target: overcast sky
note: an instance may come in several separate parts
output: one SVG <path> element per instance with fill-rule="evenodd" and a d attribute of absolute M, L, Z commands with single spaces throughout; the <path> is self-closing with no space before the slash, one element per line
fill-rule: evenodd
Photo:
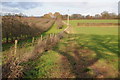
<path fill-rule="evenodd" d="M 94 15 L 100 13 L 104 11 L 113 12 L 117 14 L 118 12 L 118 1 L 120 0 L 57 0 L 59 1 L 51 0 L 43 0 L 45 1 L 37 0 L 18 0 L 20 1 L 16 0 L 4 0 L 4 3 L 3 0 L 1 5 L 2 7 L 2 11 L 0 12 L 5 13 L 22 13 L 26 15 L 33 16 L 41 16 L 47 13 L 52 12 L 52 13 L 56 12 L 60 12 L 62 14 L 68 14 L 68 8 L 69 10 L 69 14 L 78 14 L 89 15 L 87 14 Z"/>

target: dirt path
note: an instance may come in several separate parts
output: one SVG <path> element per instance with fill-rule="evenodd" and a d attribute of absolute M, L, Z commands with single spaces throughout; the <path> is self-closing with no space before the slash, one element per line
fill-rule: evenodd
<path fill-rule="evenodd" d="M 58 54 L 59 56 L 59 61 L 57 61 L 56 66 L 57 67 L 53 67 L 55 68 L 51 71 L 50 72 L 50 78 L 75 78 L 74 72 L 73 74 L 71 71 L 71 67 L 69 66 L 71 66 L 67 58 L 64 56 L 60 54 Z"/>
<path fill-rule="evenodd" d="M 62 70 L 62 74 L 61 77 L 64 78 L 74 78 L 75 77 L 74 73 L 71 72 L 71 68 L 70 64 L 68 60 L 65 56 L 61 55 L 61 60 L 60 65 L 62 66 L 60 66 Z"/>
<path fill-rule="evenodd" d="M 92 52 L 91 51 L 86 49 L 87 50 L 80 50 L 76 48 L 70 48 L 69 46 L 69 51 L 67 48 L 66 52 L 59 51 L 59 53 L 63 55 L 63 59 L 61 64 L 65 65 L 61 67 L 65 68 L 67 68 L 62 70 L 66 70 L 66 69 L 70 68 L 70 72 L 75 76 L 73 77 L 80 78 L 87 78 L 94 77 L 92 75 L 87 72 L 89 72 L 89 68 L 88 67 L 95 63 L 97 60 L 97 58 L 89 58 L 89 57 Z M 71 54 L 68 52 L 73 52 Z M 67 76 L 65 75 L 61 77 Z M 68 64 L 69 62 L 69 66 Z M 86 55 L 83 55 L 84 54 Z"/>

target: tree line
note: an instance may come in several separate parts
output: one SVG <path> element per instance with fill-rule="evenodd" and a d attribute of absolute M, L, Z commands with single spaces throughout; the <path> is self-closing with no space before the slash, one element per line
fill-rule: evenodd
<path fill-rule="evenodd" d="M 116 19 L 120 18 L 120 14 L 118 15 L 114 13 L 110 13 L 106 11 L 105 11 L 100 14 L 96 14 L 93 16 L 89 15 L 75 14 L 70 15 L 70 19 L 77 19 L 75 20 L 80 19 Z M 63 19 L 66 20 L 68 15 L 62 15 Z"/>

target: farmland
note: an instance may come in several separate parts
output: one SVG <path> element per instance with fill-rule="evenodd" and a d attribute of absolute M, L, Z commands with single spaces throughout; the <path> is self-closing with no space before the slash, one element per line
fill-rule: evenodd
<path fill-rule="evenodd" d="M 86 34 L 99 35 L 118 35 L 118 25 L 107 26 L 107 25 L 104 26 L 104 22 L 105 23 L 114 23 L 118 24 L 118 20 L 70 20 L 70 23 L 74 31 L 74 34 Z M 89 23 L 93 23 L 93 25 L 91 26 L 78 26 L 77 23 L 86 23 L 84 24 Z M 94 26 L 94 23 L 99 23 L 103 24 L 102 26 L 101 26 L 97 25 L 99 26 Z"/>
<path fill-rule="evenodd" d="M 27 66 L 27 69 L 23 70 L 24 75 L 21 76 L 24 78 L 114 78 L 118 76 L 118 52 L 118 27 L 116 26 L 109 27 L 103 25 L 102 27 L 98 26 L 78 26 L 77 23 L 118 23 L 118 21 L 116 20 L 70 20 L 70 26 L 72 30 L 73 31 L 68 34 L 64 34 L 62 38 L 56 42 L 52 42 L 53 44 L 49 43 L 49 37 L 48 39 L 47 47 L 51 46 L 50 47 L 50 48 L 42 52 L 43 53 L 39 52 L 37 54 L 40 54 L 35 59 L 27 61 L 28 62 L 23 62 L 19 65 L 23 66 Z M 65 23 L 62 28 L 63 29 L 58 29 L 58 25 L 55 20 L 55 22 L 47 31 L 47 27 L 45 31 L 45 32 L 42 33 L 43 37 L 49 36 L 51 34 L 57 34 L 64 30 L 67 26 Z M 28 41 L 24 42 L 29 46 L 22 48 L 20 55 L 21 54 L 25 55 L 26 51 L 29 55 L 33 50 L 34 52 L 35 45 L 38 45 L 40 48 L 37 47 L 38 49 L 43 48 L 37 44 L 33 45 L 31 45 L 32 39 L 27 39 Z M 41 35 L 37 36 L 36 41 L 38 40 L 39 41 L 40 36 Z M 32 22 L 30 20 L 29 18 L 28 22 Z M 9 49 L 8 52 L 6 51 L 8 53 L 4 53 L 6 54 L 9 53 Z M 35 23 L 37 23 L 37 21 L 36 19 L 36 21 Z M 6 47 L 5 45 L 4 43 L 4 47 Z M 45 44 L 44 42 L 43 47 Z M 36 24 L 36 28 L 37 26 L 37 24 Z M 40 30 L 42 29 L 40 28 L 39 28 Z M 35 52 L 33 53 L 36 54 Z"/>
<path fill-rule="evenodd" d="M 80 0 L 76 0 L 72 1 L 72 0 L 67 1 L 63 0 L 49 1 L 40 1 L 40 2 L 36 0 L 32 1 L 17 1 L 11 0 L 13 1 L 2 1 L 0 5 L 1 5 L 0 19 L 1 23 L 0 31 L 0 42 L 1 46 L 0 48 L 1 52 L 0 59 L 1 57 L 0 68 L 1 72 L 0 73 L 1 76 L 0 79 L 5 80 L 23 79 L 27 80 L 48 79 L 46 80 L 57 79 L 62 79 L 69 80 L 69 78 L 74 80 L 78 79 L 82 80 L 87 79 L 102 79 L 115 80 L 120 78 L 120 71 L 119 67 L 120 63 L 119 55 L 120 51 L 119 47 L 119 37 L 120 15 L 120 9 L 116 9 L 120 6 L 120 2 L 116 0 L 112 0 L 108 2 L 100 0 L 85 0 L 87 1 Z"/>
<path fill-rule="evenodd" d="M 103 78 L 114 78 L 118 76 L 118 32 L 117 34 L 118 29 L 117 26 L 108 28 L 107 26 L 103 27 L 79 27 L 75 26 L 77 22 L 73 20 L 69 23 L 74 26 L 72 26 L 71 26 L 74 31 L 75 32 L 68 35 L 65 35 L 65 37 L 59 41 L 59 43 L 50 50 L 47 52 L 43 53 L 43 54 L 36 62 L 32 61 L 29 63 L 27 64 L 35 64 L 31 67 L 35 67 L 29 71 L 25 72 L 25 76 L 24 77 L 47 78 L 77 78 L 88 78 L 92 77 Z M 48 33 L 56 33 L 54 28 L 55 26 L 48 31 Z M 112 20 L 102 20 L 106 23 L 107 22 L 116 22 L 117 24 L 117 21 Z M 87 22 L 89 22 L 89 20 L 84 20 Z M 97 21 L 95 22 L 99 22 L 101 21 Z M 78 21 L 81 22 L 81 20 Z M 73 23 L 74 21 L 74 25 Z"/>

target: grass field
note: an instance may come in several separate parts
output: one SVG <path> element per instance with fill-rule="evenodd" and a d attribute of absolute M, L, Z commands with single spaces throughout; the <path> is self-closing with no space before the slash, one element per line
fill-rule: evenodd
<path fill-rule="evenodd" d="M 70 63 L 72 68 L 71 71 L 73 71 L 74 75 L 77 77 L 89 77 L 91 76 L 96 77 L 94 76 L 100 77 L 100 75 L 102 75 L 104 77 L 116 77 L 118 72 L 118 40 L 117 36 L 113 36 L 105 35 L 107 36 L 95 35 L 90 35 L 78 34 L 76 35 L 70 35 L 66 38 L 65 38 L 56 46 L 54 50 L 58 52 L 62 55 L 66 56 L 66 57 Z M 96 71 L 98 71 L 98 75 L 97 73 Z M 101 74 L 99 74 L 100 72 Z M 89 71 L 86 71 L 87 70 Z"/>
<path fill-rule="evenodd" d="M 85 34 L 98 35 L 118 35 L 118 27 L 108 27 L 104 26 L 106 27 L 75 27 L 73 28 L 75 32 L 73 33 L 76 34 Z"/>
<path fill-rule="evenodd" d="M 67 35 L 62 39 L 60 41 L 57 45 L 50 50 L 46 52 L 42 53 L 43 54 L 40 58 L 35 61 L 31 61 L 29 64 L 33 67 L 30 71 L 25 72 L 25 76 L 23 77 L 40 78 L 74 78 L 79 77 L 84 78 L 82 77 L 88 78 L 92 77 L 103 78 L 114 78 L 118 76 L 118 63 L 119 65 L 118 58 L 118 51 L 119 53 L 118 44 L 118 28 L 116 27 L 77 27 L 76 24 L 78 22 L 91 22 L 89 21 L 96 22 L 96 23 L 99 22 L 109 23 L 110 22 L 117 23 L 117 20 L 73 20 L 69 22 L 71 23 L 69 24 L 73 25 L 72 28 L 74 31 L 74 33 Z M 62 30 L 57 29 L 54 24 L 54 26 L 47 32 L 46 31 L 47 34 L 60 32 Z"/>
<path fill-rule="evenodd" d="M 74 31 L 74 34 L 85 34 L 98 35 L 118 35 L 118 26 L 111 26 L 113 27 L 104 26 L 104 25 L 101 27 L 93 26 L 95 27 L 91 26 L 77 26 L 78 21 L 80 23 L 118 23 L 118 20 L 70 20 L 70 24 Z"/>
<path fill-rule="evenodd" d="M 26 76 L 25 77 L 44 78 L 48 78 L 46 77 L 53 78 L 64 78 L 71 77 L 69 78 L 80 77 L 101 77 L 101 76 L 109 78 L 117 77 L 118 65 L 118 41 L 117 36 L 113 36 L 105 35 L 107 36 L 95 35 L 86 35 L 80 34 L 82 35 L 70 35 L 63 39 L 51 50 L 47 52 L 43 53 L 42 57 L 40 57 L 37 61 L 33 61 L 29 64 L 33 64 L 32 67 L 35 67 L 29 71 L 26 72 Z"/>

